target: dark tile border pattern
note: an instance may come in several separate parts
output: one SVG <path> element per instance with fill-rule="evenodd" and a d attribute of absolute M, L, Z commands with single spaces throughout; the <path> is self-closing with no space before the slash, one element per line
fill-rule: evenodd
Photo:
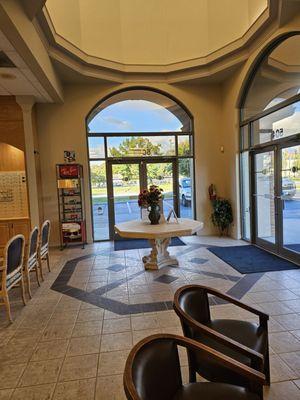
<path fill-rule="evenodd" d="M 93 253 L 70 260 L 65 263 L 61 271 L 51 287 L 51 289 L 84 302 L 88 303 L 120 315 L 125 315 L 161 311 L 172 309 L 172 301 L 161 301 L 149 303 L 129 304 L 124 303 L 118 300 L 105 297 L 105 294 L 111 290 L 118 287 L 124 283 L 133 279 L 144 273 L 144 271 L 139 271 L 126 278 L 120 279 L 89 292 L 70 286 L 68 283 L 74 272 L 79 262 L 98 255 L 108 255 L 106 251 L 98 253 Z M 243 297 L 250 289 L 264 274 L 250 274 L 246 275 L 241 278 L 234 275 L 224 275 L 192 268 L 178 267 L 182 270 L 207 276 L 228 279 L 236 284 L 226 292 L 239 299 Z M 185 250 L 180 252 L 180 255 L 187 254 L 195 249 L 209 246 L 190 244 Z M 211 305 L 224 303 L 216 298 L 211 298 Z M 160 270 L 164 275 L 164 268 L 170 268 L 165 267 Z M 111 271 L 111 265 L 107 269 Z M 118 263 L 118 268 L 121 266 Z"/>

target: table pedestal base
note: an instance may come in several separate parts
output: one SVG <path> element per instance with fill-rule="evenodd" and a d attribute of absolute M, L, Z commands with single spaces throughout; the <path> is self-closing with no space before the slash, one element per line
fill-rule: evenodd
<path fill-rule="evenodd" d="M 144 266 L 146 270 L 156 270 L 164 266 L 178 266 L 178 261 L 176 258 L 172 258 L 167 250 L 171 240 L 169 237 L 165 239 L 150 239 L 149 241 L 151 245 L 152 249 L 148 256 L 144 256 L 142 260 L 143 260 Z"/>

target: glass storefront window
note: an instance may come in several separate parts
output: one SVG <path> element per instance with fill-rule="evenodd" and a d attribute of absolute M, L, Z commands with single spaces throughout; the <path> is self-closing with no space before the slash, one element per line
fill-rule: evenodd
<path fill-rule="evenodd" d="M 296 102 L 258 120 L 253 122 L 253 130 L 252 128 L 253 136 L 253 144 L 255 145 L 273 141 L 297 134 L 300 132 L 300 102 Z"/>
<path fill-rule="evenodd" d="M 175 136 L 163 135 L 165 136 L 146 136 L 116 137 L 107 137 L 107 145 L 108 157 L 137 157 L 170 156 L 175 156 Z"/>
<path fill-rule="evenodd" d="M 191 137 L 188 135 L 179 135 L 177 141 L 178 139 L 178 155 L 181 156 L 187 156 L 191 155 L 191 150 L 192 152 L 191 145 Z"/>
<path fill-rule="evenodd" d="M 281 103 L 286 100 L 299 93 L 300 84 L 299 71 L 299 62 L 298 57 L 300 46 L 300 35 L 295 35 L 286 39 L 274 49 L 267 53 L 254 75 L 247 93 L 247 95 L 241 110 L 242 120 L 251 118 L 261 112 Z"/>
<path fill-rule="evenodd" d="M 104 138 L 105 137 L 88 137 L 88 141 L 89 157 L 90 159 L 99 158 L 105 158 Z"/>
<path fill-rule="evenodd" d="M 243 152 L 241 155 L 241 181 L 242 185 L 241 189 L 242 211 L 242 237 L 247 240 L 250 240 L 251 236 L 250 223 L 250 191 L 249 168 L 249 152 Z"/>

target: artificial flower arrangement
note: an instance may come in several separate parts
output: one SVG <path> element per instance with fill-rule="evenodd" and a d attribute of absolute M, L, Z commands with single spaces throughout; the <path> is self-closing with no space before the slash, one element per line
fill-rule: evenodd
<path fill-rule="evenodd" d="M 148 208 L 149 212 L 149 219 L 153 225 L 159 223 L 160 215 L 160 210 L 159 203 L 163 198 L 163 189 L 155 185 L 150 185 L 149 189 L 145 189 L 141 191 L 138 197 L 138 205 L 141 207 Z"/>

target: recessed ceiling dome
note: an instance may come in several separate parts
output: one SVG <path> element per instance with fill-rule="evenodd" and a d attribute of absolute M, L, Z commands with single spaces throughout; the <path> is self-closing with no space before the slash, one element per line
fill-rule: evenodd
<path fill-rule="evenodd" d="M 269 7 L 267 0 L 157 0 L 63 0 L 48 0 L 46 4 L 49 21 L 62 46 L 64 46 L 63 39 L 86 55 L 125 65 L 133 65 L 164 66 L 197 59 L 207 56 L 242 38 Z"/>

